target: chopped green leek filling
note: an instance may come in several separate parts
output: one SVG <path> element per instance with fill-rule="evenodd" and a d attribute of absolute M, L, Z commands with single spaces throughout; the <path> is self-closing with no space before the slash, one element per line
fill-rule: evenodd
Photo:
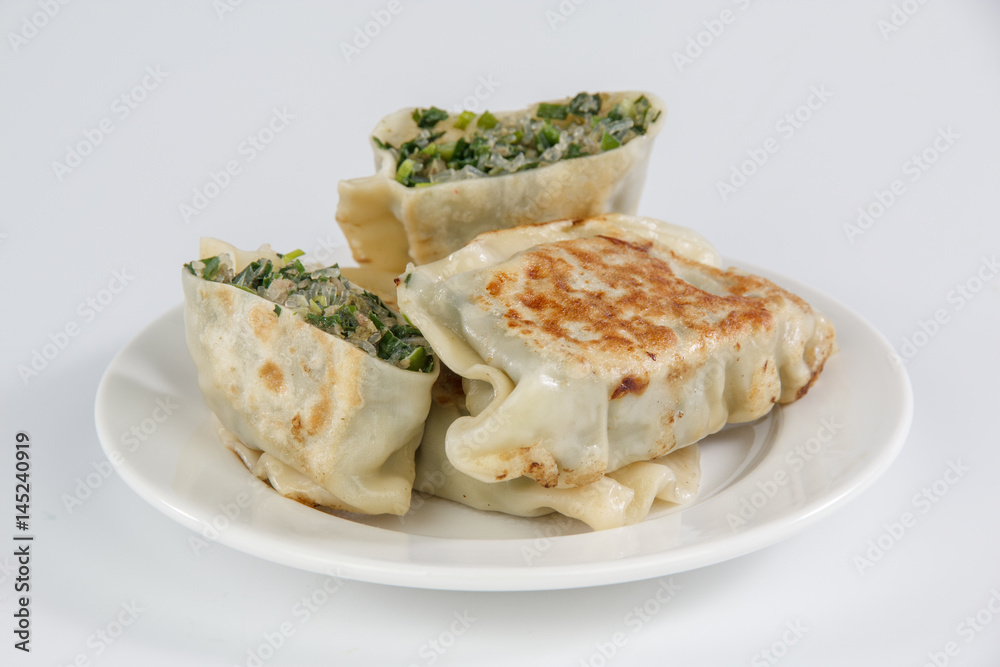
<path fill-rule="evenodd" d="M 453 116 L 435 107 L 413 110 L 412 117 L 420 131 L 411 139 L 396 147 L 375 137 L 374 141 L 379 148 L 390 152 L 396 160 L 396 180 L 406 187 L 425 187 L 436 183 L 515 173 L 564 160 L 589 156 L 615 149 L 644 134 L 660 114 L 643 94 L 634 99 L 617 97 L 613 105 L 609 94 L 580 92 L 567 104 L 541 102 L 532 114 L 498 118 L 488 111 L 478 116 L 470 110 Z M 439 141 L 450 129 L 463 132 L 459 138 L 451 131 L 448 141 Z M 450 125 L 441 123 L 450 119 Z"/>
<path fill-rule="evenodd" d="M 275 303 L 274 312 L 279 317 L 285 308 L 310 324 L 355 345 L 375 357 L 407 370 L 429 372 L 435 367 L 432 352 L 425 338 L 405 317 L 391 310 L 378 296 L 351 283 L 342 276 L 338 265 L 316 270 L 307 270 L 298 258 L 303 254 L 299 249 L 280 257 L 277 267 L 270 259 L 253 261 L 238 273 L 234 271 L 227 254 L 186 263 L 186 268 L 194 275 L 210 281 L 231 285 Z"/>

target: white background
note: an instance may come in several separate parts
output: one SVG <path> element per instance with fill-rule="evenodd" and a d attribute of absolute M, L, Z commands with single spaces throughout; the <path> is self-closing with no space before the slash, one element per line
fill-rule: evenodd
<path fill-rule="evenodd" d="M 965 667 L 1000 662 L 1000 615 L 970 637 L 959 625 L 985 607 L 1000 586 L 997 483 L 1000 284 L 982 262 L 1000 253 L 996 188 L 1000 177 L 1000 5 L 983 1 L 793 3 L 774 0 L 658 4 L 542 2 L 406 2 L 370 42 L 348 58 L 343 49 L 375 15 L 388 16 L 386 3 L 244 2 L 228 13 L 209 2 L 36 2 L 5 2 L 0 12 L 0 261 L 4 270 L 1 484 L 0 663 L 65 666 L 78 657 L 103 665 L 239 665 L 323 579 L 220 546 L 196 556 L 187 543 L 191 533 L 141 501 L 114 473 L 72 508 L 64 501 L 104 460 L 92 423 L 95 388 L 111 357 L 149 322 L 181 301 L 179 266 L 193 257 L 199 235 L 219 236 L 239 246 L 316 249 L 344 244 L 334 221 L 337 181 L 372 173 L 366 134 L 384 114 L 411 105 L 454 107 L 492 81 L 485 105 L 497 111 L 587 90 L 647 89 L 666 100 L 669 118 L 655 148 L 640 213 L 697 228 L 728 257 L 765 267 L 826 292 L 870 320 L 899 349 L 924 327 L 932 331 L 909 364 L 916 409 L 909 439 L 894 466 L 864 494 L 832 516 L 778 545 L 726 563 L 674 576 L 679 592 L 607 664 L 666 665 L 770 665 L 758 652 L 781 640 L 788 622 L 807 629 L 779 661 L 783 665 L 922 665 L 953 640 L 959 654 L 936 659 Z M 495 594 L 424 591 L 348 581 L 267 665 L 556 665 L 603 664 L 594 643 L 607 642 L 632 610 L 656 593 L 656 580 L 569 591 Z M 13 438 L 20 429 L 33 436 L 32 653 L 13 650 Z M 202 212 L 186 221 L 179 209 L 231 159 L 243 169 Z M 725 201 L 717 185 L 772 136 L 781 148 Z M 855 561 L 906 511 L 918 519 L 871 568 Z M 861 235 L 844 231 L 897 178 L 906 190 Z M 36 377 L 18 371 L 70 322 L 80 331 Z M 924 513 L 912 497 L 943 476 L 952 461 L 971 469 Z M 294 117 L 250 162 L 238 146 L 269 123 L 276 108 Z M 68 174 L 53 166 L 105 120 L 114 128 Z M 92 639 L 131 601 L 143 608 L 135 622 L 110 647 Z M 478 619 L 443 655 L 428 651 L 426 643 L 447 632 L 457 611 Z M 790 137 L 778 124 L 821 88 L 827 98 Z M 932 146 L 940 131 L 953 136 L 926 171 L 908 172 L 906 163 Z M 148 68 L 162 73 L 125 117 L 119 98 L 142 84 Z M 115 271 L 126 273 L 128 284 L 97 312 L 79 304 L 104 296 Z M 956 285 L 982 288 L 959 306 Z M 944 324 L 928 326 L 939 310 Z"/>

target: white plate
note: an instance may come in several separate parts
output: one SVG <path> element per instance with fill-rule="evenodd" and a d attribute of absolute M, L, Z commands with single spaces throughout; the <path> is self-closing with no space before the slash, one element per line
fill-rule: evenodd
<path fill-rule="evenodd" d="M 414 507 L 406 517 L 363 517 L 319 511 L 279 496 L 249 473 L 240 460 L 218 443 L 186 349 L 181 306 L 168 312 L 133 339 L 110 364 L 96 393 L 96 425 L 103 448 L 123 479 L 141 496 L 170 517 L 199 533 L 191 538 L 196 548 L 213 540 L 275 562 L 345 578 L 412 587 L 460 590 L 540 590 L 593 586 L 650 578 L 713 564 L 768 546 L 814 523 L 861 492 L 888 468 L 903 444 L 911 420 L 912 396 L 905 370 L 890 363 L 892 348 L 867 322 L 837 302 L 784 278 L 771 278 L 801 295 L 835 322 L 840 349 L 806 397 L 750 425 L 731 427 L 702 442 L 703 484 L 697 500 L 685 508 L 659 508 L 642 524 L 593 533 L 582 524 L 556 515 L 527 519 L 474 510 L 445 500 L 414 494 Z"/>

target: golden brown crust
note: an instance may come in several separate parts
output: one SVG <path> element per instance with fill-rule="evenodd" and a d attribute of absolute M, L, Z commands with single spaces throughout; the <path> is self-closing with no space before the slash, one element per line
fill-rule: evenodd
<path fill-rule="evenodd" d="M 574 351 L 579 361 L 600 356 L 631 360 L 640 365 L 676 349 L 680 330 L 719 341 L 740 339 L 753 331 L 773 329 L 774 321 L 769 305 L 780 299 L 802 301 L 761 277 L 699 265 L 696 270 L 708 274 L 725 292 L 719 295 L 699 288 L 676 274 L 666 260 L 651 252 L 652 243 L 642 245 L 606 236 L 545 244 L 524 252 L 519 259 L 492 273 L 483 294 L 476 298 L 483 307 L 502 316 L 507 326 L 543 348 L 565 342 L 564 349 Z M 695 265 L 666 250 L 659 251 L 668 253 L 671 264 Z M 615 397 L 632 392 L 623 376 L 625 387 L 615 391 Z"/>
<path fill-rule="evenodd" d="M 628 375 L 623 378 L 621 383 L 611 394 L 611 399 L 617 399 L 630 394 L 641 395 L 645 391 L 649 384 L 649 379 L 647 376 L 639 377 Z"/>
<path fill-rule="evenodd" d="M 279 395 L 284 389 L 284 376 L 279 366 L 272 360 L 267 360 L 261 367 L 258 373 L 266 388 Z"/>

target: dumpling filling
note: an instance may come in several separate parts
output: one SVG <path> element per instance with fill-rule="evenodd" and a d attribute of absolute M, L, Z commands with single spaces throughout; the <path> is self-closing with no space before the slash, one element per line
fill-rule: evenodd
<path fill-rule="evenodd" d="M 514 173 L 570 159 L 589 156 L 615 149 L 644 134 L 661 113 L 643 94 L 635 98 L 618 94 L 581 92 L 567 103 L 542 103 L 533 108 L 533 113 L 505 114 L 498 117 L 487 111 L 480 116 L 468 110 L 454 116 L 436 107 L 414 110 L 412 117 L 419 131 L 415 137 L 396 147 L 375 137 L 376 144 L 396 158 L 396 180 L 407 187 L 422 187 L 437 183 Z"/>
<path fill-rule="evenodd" d="M 430 373 L 434 366 L 431 348 L 421 332 L 392 310 L 379 297 L 343 279 L 338 264 L 316 270 L 307 270 L 298 258 L 304 253 L 298 250 L 283 256 L 279 255 L 282 265 L 277 267 L 270 259 L 254 261 L 236 274 L 229 254 L 224 254 L 191 262 L 184 266 L 194 275 L 209 281 L 232 285 L 275 303 L 275 313 L 279 315 L 285 308 L 307 322 L 360 348 L 373 357 L 384 360 L 402 369 Z"/>

